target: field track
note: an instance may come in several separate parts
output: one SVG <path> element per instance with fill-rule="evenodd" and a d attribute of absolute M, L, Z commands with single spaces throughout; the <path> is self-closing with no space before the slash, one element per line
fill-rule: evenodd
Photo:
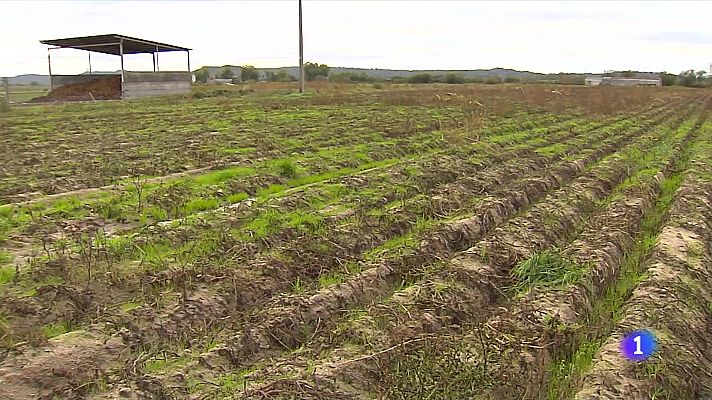
<path fill-rule="evenodd" d="M 503 116 L 474 114 L 472 104 L 385 106 L 393 117 L 372 116 L 375 107 L 358 96 L 342 108 L 319 104 L 325 97 L 295 108 L 291 99 L 270 108 L 259 98 L 239 103 L 254 108 L 238 111 L 221 99 L 203 101 L 206 119 L 198 123 L 157 103 L 154 113 L 99 108 L 60 138 L 30 141 L 0 173 L 0 215 L 7 219 L 0 226 L 0 340 L 0 398 L 127 398 L 477 399 L 691 399 L 712 396 L 712 291 L 712 96 L 700 90 L 651 100 L 620 112 L 594 114 L 578 109 L 531 112 L 519 104 Z M 147 149 L 166 139 L 177 156 L 164 149 L 151 162 L 146 152 L 115 144 L 104 154 L 96 142 L 79 147 L 78 138 L 112 118 L 136 119 L 130 130 L 117 133 L 126 144 L 150 133 L 138 116 L 156 122 L 154 129 L 177 134 L 147 139 Z M 31 149 L 49 151 L 49 159 L 66 159 L 66 151 L 47 150 L 53 139 L 80 155 L 104 158 L 95 165 L 73 165 L 74 177 L 58 164 L 39 168 L 53 173 L 45 179 L 29 167 Z M 659 352 L 639 364 L 623 359 L 617 346 L 622 335 L 639 328 L 651 329 L 659 339 Z M 33 113 L 0 119 L 11 131 L 3 148 L 33 129 Z M 68 129 L 57 115 L 50 115 L 42 129 Z M 126 165 L 104 163 L 125 156 Z M 186 122 L 172 129 L 171 117 Z M 56 114 L 80 112 L 72 107 Z"/>

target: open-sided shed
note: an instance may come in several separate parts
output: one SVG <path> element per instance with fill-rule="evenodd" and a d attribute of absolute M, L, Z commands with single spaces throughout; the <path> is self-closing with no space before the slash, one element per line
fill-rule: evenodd
<path fill-rule="evenodd" d="M 170 94 L 179 94 L 189 92 L 192 81 L 192 75 L 190 69 L 190 49 L 183 47 L 116 34 L 103 35 L 47 40 L 40 40 L 41 43 L 52 46 L 48 50 L 48 61 L 50 80 L 50 90 L 53 91 L 63 86 L 80 84 L 112 79 L 117 80 L 120 75 L 120 98 L 134 98 L 146 96 Z M 89 51 L 89 73 L 78 75 L 52 75 L 51 51 L 65 48 Z M 121 69 L 119 74 L 93 74 L 91 66 L 91 52 L 101 53 L 119 56 L 121 61 Z M 159 71 L 158 54 L 171 51 L 185 51 L 187 56 L 187 69 L 183 71 Z M 124 56 L 131 54 L 153 54 L 153 71 L 126 71 L 124 67 Z"/>

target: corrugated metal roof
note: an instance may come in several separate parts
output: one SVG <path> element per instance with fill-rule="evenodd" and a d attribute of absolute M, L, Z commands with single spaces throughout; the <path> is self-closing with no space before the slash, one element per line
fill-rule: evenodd
<path fill-rule="evenodd" d="M 188 48 L 172 45 L 116 34 L 100 35 L 49 40 L 40 40 L 42 44 L 52 45 L 64 48 L 70 48 L 90 51 L 115 55 L 120 55 L 120 43 L 123 43 L 123 54 L 129 54 L 148 53 L 178 51 L 186 51 L 191 50 Z"/>

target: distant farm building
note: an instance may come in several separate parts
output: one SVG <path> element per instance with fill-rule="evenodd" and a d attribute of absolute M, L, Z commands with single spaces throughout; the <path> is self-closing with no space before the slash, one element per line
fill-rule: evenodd
<path fill-rule="evenodd" d="M 585 77 L 585 86 L 619 86 L 630 87 L 653 86 L 662 86 L 662 78 L 635 78 L 613 77 L 593 76 Z"/>
<path fill-rule="evenodd" d="M 53 46 L 48 49 L 48 60 L 50 80 L 50 93 L 45 100 L 80 100 L 122 98 L 135 98 L 158 95 L 181 94 L 190 92 L 192 81 L 192 75 L 190 71 L 190 49 L 183 47 L 114 34 L 40 41 L 41 43 Z M 51 51 L 58 49 L 75 49 L 88 51 L 89 73 L 77 75 L 52 75 Z M 91 60 L 91 52 L 120 56 L 121 70 L 115 73 L 92 73 Z M 185 51 L 187 56 L 187 65 L 184 71 L 159 71 L 158 54 L 172 51 Z M 133 54 L 153 54 L 153 71 L 125 71 L 124 66 L 124 56 Z"/>

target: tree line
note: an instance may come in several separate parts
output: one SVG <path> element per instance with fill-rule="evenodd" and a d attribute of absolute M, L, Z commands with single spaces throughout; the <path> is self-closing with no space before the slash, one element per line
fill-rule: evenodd
<path fill-rule="evenodd" d="M 455 84 L 472 83 L 480 83 L 493 84 L 522 82 L 520 78 L 512 76 L 501 77 L 497 75 L 483 77 L 467 78 L 459 73 L 447 73 L 443 75 L 426 73 L 420 73 L 407 77 L 396 76 L 387 79 L 373 77 L 364 72 L 350 72 L 330 73 L 329 65 L 310 62 L 305 62 L 304 67 L 305 81 L 324 80 L 342 83 L 369 83 L 385 81 L 396 83 L 409 83 L 416 84 L 439 83 Z M 214 77 L 206 66 L 194 72 L 197 82 L 207 83 L 211 78 L 228 79 L 238 82 L 260 81 L 285 82 L 297 81 L 298 77 L 294 76 L 283 69 L 276 72 L 270 71 L 261 72 L 251 65 L 240 66 L 239 78 L 230 66 L 223 66 Z M 667 72 L 659 73 L 663 86 L 712 87 L 712 75 L 708 75 L 703 71 L 695 71 L 691 69 L 676 75 Z M 584 75 L 578 74 L 559 74 L 557 75 L 543 75 L 542 82 L 558 81 L 563 84 L 584 84 Z M 628 77 L 636 77 L 638 73 L 634 71 L 615 72 L 615 76 Z M 525 81 L 535 83 L 537 79 Z"/>
<path fill-rule="evenodd" d="M 265 71 L 261 74 L 254 66 L 250 65 L 240 66 L 240 73 L 239 77 L 235 74 L 233 67 L 225 65 L 216 75 L 211 75 L 208 67 L 203 67 L 194 72 L 196 82 L 206 83 L 211 79 L 215 78 L 222 79 L 229 79 L 235 81 L 242 81 L 242 82 L 263 80 L 277 82 L 288 82 L 297 81 L 298 78 L 284 70 L 276 72 L 270 71 Z M 312 81 L 320 79 L 327 79 L 329 75 L 329 67 L 325 64 L 306 62 L 303 67 L 306 81 Z"/>

